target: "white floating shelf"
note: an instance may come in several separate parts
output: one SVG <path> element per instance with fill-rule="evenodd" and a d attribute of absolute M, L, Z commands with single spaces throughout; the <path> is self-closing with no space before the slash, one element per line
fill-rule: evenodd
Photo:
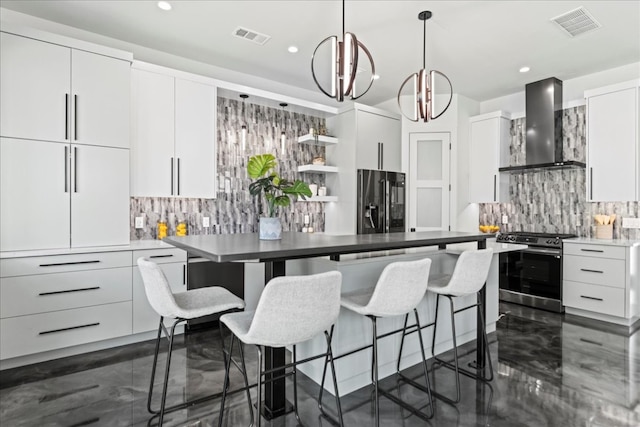
<path fill-rule="evenodd" d="M 335 196 L 314 196 L 310 198 L 308 198 L 305 200 L 298 198 L 297 202 L 337 202 L 339 197 Z"/>
<path fill-rule="evenodd" d="M 338 138 L 324 135 L 319 135 L 315 136 L 311 134 L 306 134 L 298 137 L 298 143 L 303 143 L 307 144 L 320 145 L 326 146 L 327 145 L 338 144 Z"/>
<path fill-rule="evenodd" d="M 309 164 L 310 165 L 306 165 L 298 166 L 298 172 L 303 172 L 324 173 L 336 173 L 338 172 L 338 168 L 334 166 L 319 165 Z"/>

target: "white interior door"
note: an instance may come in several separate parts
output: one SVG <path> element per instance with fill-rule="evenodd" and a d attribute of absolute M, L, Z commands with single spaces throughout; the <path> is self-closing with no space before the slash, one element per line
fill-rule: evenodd
<path fill-rule="evenodd" d="M 448 230 L 450 224 L 449 213 L 450 191 L 449 187 L 450 181 L 450 133 L 411 133 L 410 137 L 409 174 L 409 227 L 417 231 Z"/>

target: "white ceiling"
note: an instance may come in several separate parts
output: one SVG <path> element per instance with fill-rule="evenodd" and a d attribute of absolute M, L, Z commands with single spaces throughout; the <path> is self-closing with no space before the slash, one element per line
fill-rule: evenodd
<path fill-rule="evenodd" d="M 416 17 L 420 11 L 431 10 L 434 17 L 427 22 L 427 68 L 442 71 L 452 80 L 455 92 L 480 101 L 522 91 L 525 84 L 552 76 L 564 80 L 640 61 L 640 1 L 378 1 L 348 0 L 346 4 L 346 30 L 355 33 L 371 52 L 380 78 L 360 101 L 372 105 L 395 97 L 402 81 L 410 74 L 419 70 L 422 64 L 423 25 Z M 310 90 L 317 91 L 310 72 L 310 58 L 317 44 L 326 37 L 341 32 L 341 2 L 332 0 L 313 1 L 301 0 L 275 1 L 172 1 L 173 9 L 168 12 L 160 10 L 154 1 L 3 1 L 2 7 L 139 45 L 236 71 Z M 550 19 L 583 5 L 603 27 L 572 38 L 559 29 Z M 231 36 L 238 25 L 272 36 L 270 40 L 262 46 Z M 300 48 L 297 54 L 287 53 L 287 47 L 293 43 Z M 530 73 L 522 74 L 517 70 L 524 65 L 531 67 Z"/>

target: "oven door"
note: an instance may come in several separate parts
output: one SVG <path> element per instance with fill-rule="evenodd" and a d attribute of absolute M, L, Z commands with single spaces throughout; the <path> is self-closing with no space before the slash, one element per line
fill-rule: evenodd
<path fill-rule="evenodd" d="M 562 250 L 530 247 L 520 251 L 508 252 L 500 254 L 499 283 L 499 288 L 505 290 L 533 296 L 557 300 L 562 300 Z"/>

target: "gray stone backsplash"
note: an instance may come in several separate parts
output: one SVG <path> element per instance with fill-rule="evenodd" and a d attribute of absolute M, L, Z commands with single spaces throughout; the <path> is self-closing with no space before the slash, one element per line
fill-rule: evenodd
<path fill-rule="evenodd" d="M 262 209 L 261 200 L 249 194 L 248 188 L 251 181 L 246 172 L 246 165 L 249 158 L 257 154 L 272 153 L 277 157 L 279 174 L 288 179 L 301 179 L 308 183 L 325 184 L 324 174 L 302 174 L 296 171 L 299 165 L 310 164 L 315 156 L 324 156 L 325 150 L 322 146 L 297 143 L 298 136 L 308 133 L 310 128 L 318 129 L 326 126 L 325 119 L 237 100 L 219 97 L 217 104 L 217 197 L 213 199 L 162 197 L 130 197 L 130 236 L 132 240 L 157 238 L 157 221 L 166 221 L 168 225 L 168 235 L 174 235 L 178 222 L 187 222 L 188 234 L 209 234 L 250 233 L 257 232 L 259 219 Z M 301 231 L 305 215 L 309 215 L 310 223 L 316 231 L 324 231 L 324 204 L 316 202 L 295 202 L 286 208 L 280 208 L 279 213 L 284 231 Z M 145 229 L 134 229 L 134 218 L 142 215 L 145 220 Z M 248 130 L 244 151 L 241 142 L 241 127 L 244 122 Z M 281 133 L 284 124 L 286 138 L 285 149 L 281 148 Z M 210 217 L 210 228 L 203 227 L 203 217 Z"/>
<path fill-rule="evenodd" d="M 640 206 L 638 202 L 591 203 L 586 201 L 586 173 L 584 169 L 565 169 L 561 170 L 542 170 L 514 173 L 509 176 L 509 203 L 480 203 L 480 224 L 493 224 L 500 225 L 502 231 L 521 231 L 559 233 L 569 233 L 585 237 L 595 237 L 594 214 L 613 214 L 617 216 L 613 229 L 613 238 L 640 239 L 640 229 L 622 229 L 621 224 L 623 217 L 638 217 L 640 213 Z M 584 105 L 564 110 L 563 121 L 563 159 L 586 162 L 586 118 Z M 525 165 L 525 144 L 526 118 L 511 120 L 510 166 Z M 508 224 L 502 226 L 501 221 L 503 214 L 508 216 Z"/>

